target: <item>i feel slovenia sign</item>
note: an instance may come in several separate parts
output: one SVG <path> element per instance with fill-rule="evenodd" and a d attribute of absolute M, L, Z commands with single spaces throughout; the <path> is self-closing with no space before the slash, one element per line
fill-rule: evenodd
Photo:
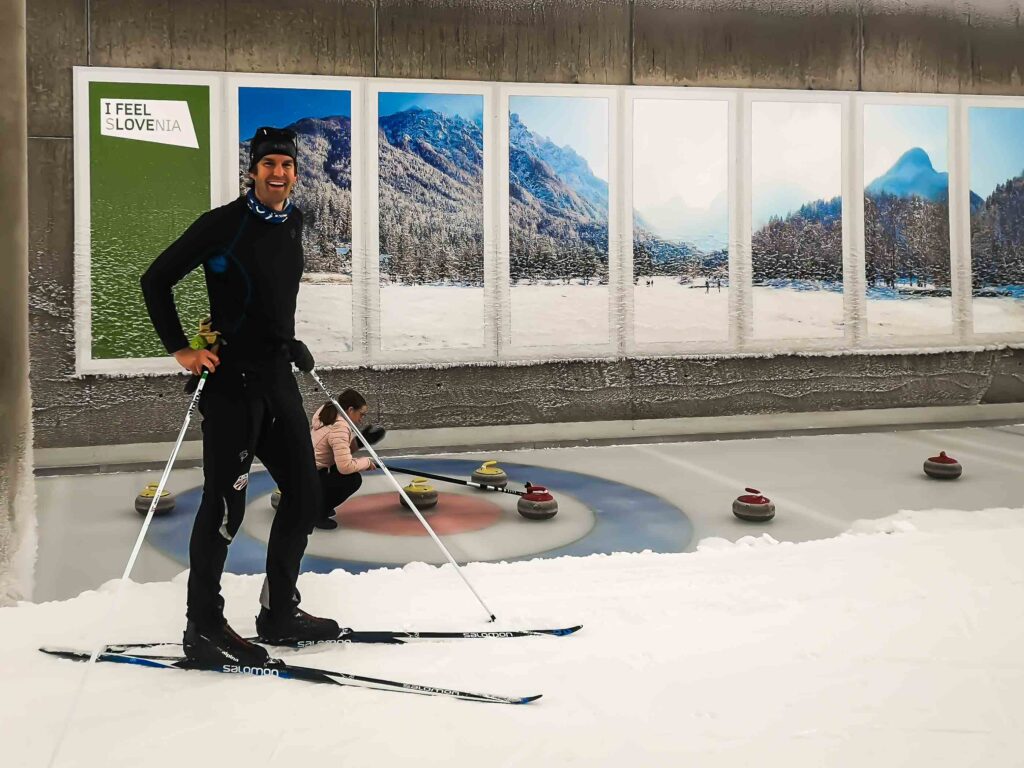
<path fill-rule="evenodd" d="M 78 372 L 115 373 L 163 369 L 167 355 L 150 324 L 139 285 L 140 277 L 152 261 L 214 203 L 214 153 L 211 108 L 220 90 L 216 76 L 143 70 L 104 70 L 76 68 L 76 339 Z M 201 273 L 194 273 L 178 284 L 174 298 L 187 333 L 208 310 Z"/>

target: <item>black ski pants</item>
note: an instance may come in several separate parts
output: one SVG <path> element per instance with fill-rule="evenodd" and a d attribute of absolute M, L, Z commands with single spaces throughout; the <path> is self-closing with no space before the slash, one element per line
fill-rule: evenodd
<path fill-rule="evenodd" d="M 321 518 L 328 518 L 334 516 L 336 508 L 356 492 L 362 486 L 362 477 L 360 473 L 342 474 L 338 472 L 336 464 L 318 471 L 321 491 L 322 505 L 320 514 Z"/>
<path fill-rule="evenodd" d="M 308 537 L 321 510 L 320 491 L 307 418 L 290 364 L 282 358 L 253 370 L 245 370 L 222 357 L 222 363 L 208 379 L 198 406 L 202 414 L 204 490 L 190 539 L 190 569 L 187 598 L 187 617 L 202 626 L 217 625 L 223 621 L 224 601 L 219 589 L 229 544 L 240 529 L 245 510 L 248 476 L 254 455 L 264 464 L 282 492 L 268 541 L 266 567 L 270 609 L 289 612 L 298 599 L 296 584 Z"/>

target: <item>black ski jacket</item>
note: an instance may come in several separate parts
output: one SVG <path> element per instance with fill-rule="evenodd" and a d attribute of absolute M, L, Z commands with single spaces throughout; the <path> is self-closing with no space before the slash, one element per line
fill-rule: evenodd
<path fill-rule="evenodd" d="M 172 287 L 194 269 L 202 264 L 209 297 L 212 324 L 226 342 L 226 352 L 235 361 L 245 364 L 259 364 L 283 356 L 283 343 L 294 338 L 296 305 L 299 283 L 304 267 L 302 244 L 302 213 L 294 206 L 287 220 L 278 224 L 267 222 L 249 211 L 244 196 L 204 214 L 158 257 L 140 279 L 149 316 L 164 347 L 171 354 L 188 346 L 174 300 Z"/>

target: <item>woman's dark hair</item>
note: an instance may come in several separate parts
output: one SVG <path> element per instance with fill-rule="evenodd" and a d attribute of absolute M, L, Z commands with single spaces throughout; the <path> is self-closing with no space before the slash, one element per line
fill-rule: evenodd
<path fill-rule="evenodd" d="M 337 398 L 338 404 L 344 409 L 354 408 L 358 410 L 367 404 L 365 399 L 360 393 L 350 388 L 343 391 Z M 338 416 L 338 412 L 333 403 L 329 401 L 327 401 L 320 412 L 320 419 L 321 423 L 327 426 L 334 424 Z"/>

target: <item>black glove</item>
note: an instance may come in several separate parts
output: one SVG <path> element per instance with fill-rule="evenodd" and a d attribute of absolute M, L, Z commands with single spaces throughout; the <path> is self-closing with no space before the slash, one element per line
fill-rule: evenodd
<path fill-rule="evenodd" d="M 286 344 L 289 360 L 296 365 L 299 370 L 308 373 L 316 366 L 313 357 L 308 348 L 301 340 L 294 339 L 286 342 Z"/>
<path fill-rule="evenodd" d="M 360 430 L 367 443 L 371 445 L 374 445 L 384 438 L 386 434 L 386 429 L 382 426 L 374 424 L 369 424 Z"/>

